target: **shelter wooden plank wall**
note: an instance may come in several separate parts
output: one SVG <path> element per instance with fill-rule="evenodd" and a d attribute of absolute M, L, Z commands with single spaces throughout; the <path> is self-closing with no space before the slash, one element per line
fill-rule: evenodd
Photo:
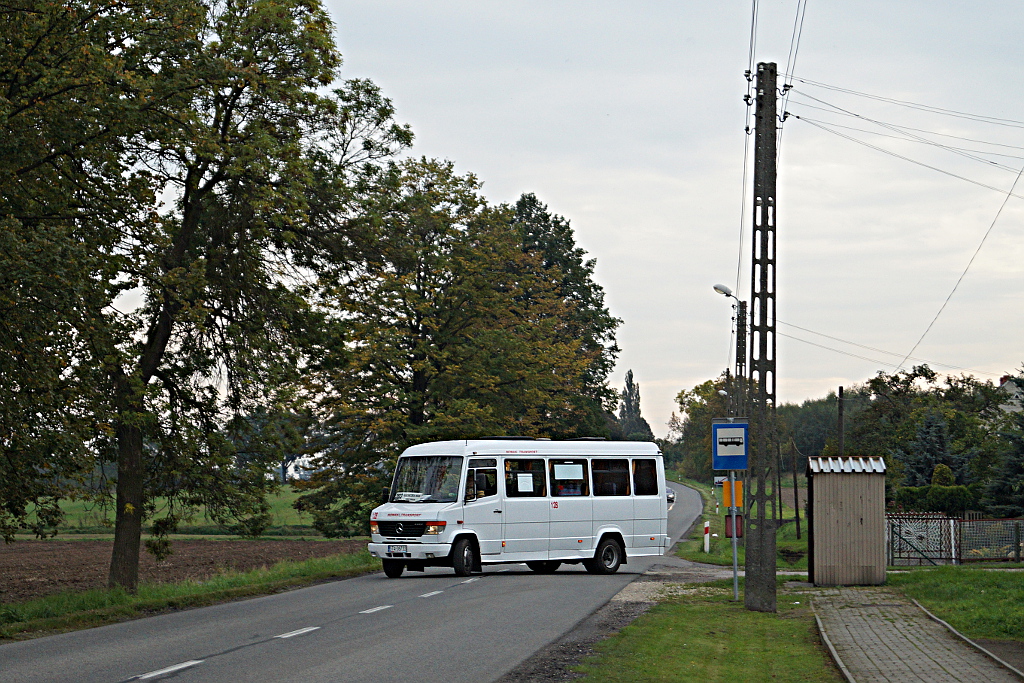
<path fill-rule="evenodd" d="M 848 473 L 815 474 L 813 488 L 814 531 L 813 538 L 814 584 L 819 585 L 877 585 L 885 582 L 885 543 L 884 474 Z"/>

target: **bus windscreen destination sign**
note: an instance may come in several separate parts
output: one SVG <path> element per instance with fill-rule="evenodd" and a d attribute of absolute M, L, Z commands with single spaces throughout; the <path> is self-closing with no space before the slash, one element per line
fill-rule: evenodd
<path fill-rule="evenodd" d="M 748 446 L 749 426 L 746 421 L 716 421 L 712 425 L 713 470 L 744 470 L 748 468 Z"/>

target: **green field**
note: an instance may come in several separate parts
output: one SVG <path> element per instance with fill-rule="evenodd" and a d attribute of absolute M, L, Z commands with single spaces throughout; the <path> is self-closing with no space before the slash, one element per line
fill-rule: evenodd
<path fill-rule="evenodd" d="M 293 504 L 300 494 L 287 484 L 267 497 L 273 522 L 263 536 L 319 536 L 319 532 L 312 527 L 312 517 L 295 510 Z M 104 535 L 112 533 L 114 520 L 112 506 L 102 506 L 98 502 L 80 501 L 63 501 L 60 506 L 65 513 L 65 520 L 58 530 L 63 534 Z M 190 520 L 183 521 L 179 526 L 179 535 L 193 536 L 220 535 L 231 533 L 224 527 L 217 524 L 201 511 Z M 162 499 L 157 499 L 157 512 L 164 507 Z M 30 523 L 35 519 L 30 517 Z"/>

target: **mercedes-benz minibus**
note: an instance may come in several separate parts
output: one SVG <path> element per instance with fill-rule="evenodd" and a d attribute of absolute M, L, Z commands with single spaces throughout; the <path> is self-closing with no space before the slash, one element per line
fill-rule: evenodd
<path fill-rule="evenodd" d="M 401 454 L 384 503 L 372 511 L 370 554 L 381 559 L 386 576 L 399 578 L 405 570 L 422 571 L 428 566 L 453 567 L 457 575 L 466 576 L 487 564 L 524 563 L 535 572 L 553 572 L 562 564 L 582 564 L 591 573 L 613 573 L 631 557 L 663 554 L 669 545 L 663 457 L 654 443 L 593 440 L 557 440 L 496 438 L 434 442 L 410 447 Z"/>

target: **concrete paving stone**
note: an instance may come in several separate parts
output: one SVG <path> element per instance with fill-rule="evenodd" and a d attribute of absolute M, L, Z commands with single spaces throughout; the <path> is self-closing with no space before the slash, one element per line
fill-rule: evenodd
<path fill-rule="evenodd" d="M 836 587 L 819 589 L 813 599 L 814 610 L 821 622 L 826 635 L 843 664 L 857 683 L 905 683 L 917 681 L 924 683 L 957 683 L 962 681 L 1004 683 L 1019 682 L 1019 677 L 962 641 L 903 596 L 883 588 Z"/>

